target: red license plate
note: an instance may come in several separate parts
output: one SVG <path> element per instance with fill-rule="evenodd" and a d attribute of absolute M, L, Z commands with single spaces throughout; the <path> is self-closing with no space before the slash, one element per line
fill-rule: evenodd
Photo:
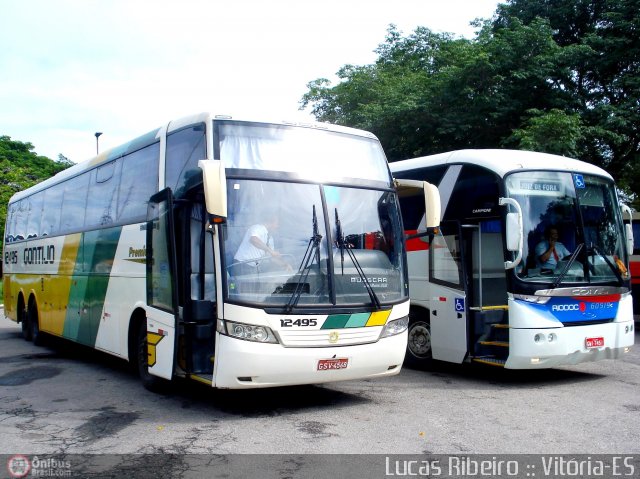
<path fill-rule="evenodd" d="M 585 342 L 586 348 L 595 348 L 604 347 L 605 342 L 603 337 L 594 337 L 590 338 L 586 338 Z"/>
<path fill-rule="evenodd" d="M 317 368 L 318 371 L 331 370 L 335 370 L 344 369 L 348 367 L 348 358 L 339 358 L 335 359 L 322 359 L 318 361 Z"/>

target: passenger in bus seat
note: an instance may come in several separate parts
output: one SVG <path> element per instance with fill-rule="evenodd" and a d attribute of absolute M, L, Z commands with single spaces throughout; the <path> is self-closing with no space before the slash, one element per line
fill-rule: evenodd
<path fill-rule="evenodd" d="M 537 244 L 535 250 L 536 257 L 542 272 L 545 270 L 554 270 L 560 261 L 567 256 L 571 256 L 571 253 L 562 243 L 558 241 L 559 236 L 557 227 L 550 225 L 545 232 L 545 239 Z"/>

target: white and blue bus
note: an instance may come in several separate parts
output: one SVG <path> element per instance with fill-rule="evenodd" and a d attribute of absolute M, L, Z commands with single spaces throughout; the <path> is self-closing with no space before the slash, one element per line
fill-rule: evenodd
<path fill-rule="evenodd" d="M 323 124 L 241 121 L 232 118 L 201 114 L 171 122 L 11 197 L 4 241 L 4 314 L 21 324 L 24 337 L 40 344 L 43 333 L 64 338 L 122 357 L 136 364 L 144 385 L 153 388 L 177 375 L 220 388 L 249 388 L 325 382 L 394 375 L 400 371 L 406 347 L 409 306 L 405 249 L 396 190 L 379 140 L 367 132 Z"/>
<path fill-rule="evenodd" d="M 411 200 L 400 200 L 405 229 L 418 236 L 407 242 L 411 305 L 407 361 L 421 363 L 435 359 L 457 363 L 472 361 L 509 368 L 543 368 L 620 357 L 634 344 L 634 327 L 629 266 L 629 256 L 633 241 L 631 227 L 625 228 L 613 178 L 600 167 L 569 158 L 532 152 L 501 150 L 463 150 L 391 163 L 394 177 L 428 181 L 437 186 L 441 195 L 442 217 L 439 234 L 430 236 L 420 235 L 423 205 Z"/>

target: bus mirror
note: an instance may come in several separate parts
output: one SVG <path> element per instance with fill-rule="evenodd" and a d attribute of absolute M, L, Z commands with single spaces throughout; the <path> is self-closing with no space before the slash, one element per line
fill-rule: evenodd
<path fill-rule="evenodd" d="M 501 197 L 499 200 L 499 205 L 509 205 L 516 209 L 516 212 L 509 212 L 506 216 L 506 242 L 507 250 L 516 253 L 516 258 L 512 261 L 505 261 L 505 269 L 513 269 L 521 262 L 523 250 L 523 240 L 524 236 L 523 231 L 523 219 L 522 210 L 518 202 L 512 198 Z"/>
<path fill-rule="evenodd" d="M 439 191 L 436 186 L 427 182 L 423 182 L 424 197 L 425 203 L 425 225 L 428 230 L 433 230 L 439 227 L 441 215 L 441 205 Z"/>
<path fill-rule="evenodd" d="M 633 255 L 634 245 L 634 240 L 633 229 L 632 224 L 625 224 L 626 242 L 627 250 L 629 255 Z"/>
<path fill-rule="evenodd" d="M 400 198 L 412 198 L 412 201 L 423 201 L 425 209 L 425 218 L 424 225 L 419 225 L 418 230 L 419 234 L 411 237 L 421 238 L 424 242 L 429 242 L 428 236 L 436 231 L 440 227 L 441 211 L 441 205 L 439 191 L 436 186 L 425 181 L 394 178 L 394 184 Z"/>
<path fill-rule="evenodd" d="M 225 168 L 221 161 L 217 160 L 200 160 L 197 165 L 203 170 L 203 180 L 205 199 L 207 212 L 213 216 L 213 223 L 223 223 L 227 216 L 227 202 L 226 179 Z"/>
<path fill-rule="evenodd" d="M 506 241 L 508 250 L 514 252 L 518 251 L 521 239 L 520 234 L 520 230 L 518 222 L 518 216 L 516 212 L 512 212 L 507 214 L 506 223 Z"/>
<path fill-rule="evenodd" d="M 627 213 L 629 217 L 629 223 L 625 224 L 625 237 L 628 254 L 631 255 L 633 254 L 634 246 L 634 242 L 633 227 L 632 223 L 633 219 L 633 213 L 630 207 L 624 203 L 620 203 L 620 206 L 623 213 L 623 218 L 625 213 Z"/>

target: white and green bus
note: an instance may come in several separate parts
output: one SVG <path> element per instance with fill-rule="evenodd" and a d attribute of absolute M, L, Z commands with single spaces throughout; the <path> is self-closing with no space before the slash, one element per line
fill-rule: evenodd
<path fill-rule="evenodd" d="M 145 386 L 151 389 L 178 375 L 221 388 L 250 388 L 327 382 L 398 374 L 406 348 L 409 305 L 405 251 L 396 190 L 379 140 L 368 132 L 328 125 L 240 121 L 232 118 L 200 114 L 172 122 L 13 196 L 9 203 L 4 244 L 4 296 L 6 316 L 22 325 L 23 337 L 40 344 L 43 333 L 71 340 L 129 360 L 136 365 Z"/>

